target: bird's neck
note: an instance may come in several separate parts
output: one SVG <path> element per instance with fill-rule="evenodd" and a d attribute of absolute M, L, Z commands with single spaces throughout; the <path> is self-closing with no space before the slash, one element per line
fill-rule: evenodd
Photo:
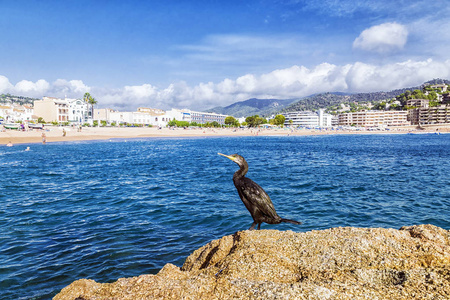
<path fill-rule="evenodd" d="M 235 172 L 233 176 L 233 178 L 241 178 L 245 176 L 248 171 L 248 164 L 244 163 L 246 164 L 240 165 L 240 169 Z"/>

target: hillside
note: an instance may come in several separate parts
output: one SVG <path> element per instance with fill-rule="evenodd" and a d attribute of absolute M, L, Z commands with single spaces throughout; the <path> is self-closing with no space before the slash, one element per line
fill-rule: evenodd
<path fill-rule="evenodd" d="M 432 84 L 450 84 L 450 80 L 438 79 L 433 79 L 419 86 L 398 89 L 386 92 L 384 91 L 368 93 L 357 93 L 353 94 L 334 92 L 317 94 L 299 99 L 291 99 L 287 100 L 275 99 L 256 99 L 254 98 L 239 102 L 233 104 L 225 107 L 218 107 L 208 110 L 210 111 L 222 114 L 229 115 L 236 117 L 245 117 L 253 115 L 258 115 L 266 117 L 274 114 L 295 111 L 314 111 L 321 108 L 329 110 L 332 110 L 342 103 L 349 103 L 356 102 L 361 103 L 378 102 L 383 100 L 392 99 L 408 90 L 412 91 L 418 89 L 422 89 L 425 85 Z"/>
<path fill-rule="evenodd" d="M 298 101 L 298 99 L 289 99 L 285 100 L 277 99 L 259 99 L 254 98 L 243 101 L 234 103 L 234 104 L 224 107 L 216 107 L 207 111 L 233 116 L 237 118 L 242 117 L 250 116 L 252 115 L 269 116 L 273 114 L 282 110 L 293 102 Z"/>
<path fill-rule="evenodd" d="M 422 89 L 425 85 L 434 84 L 450 84 L 449 80 L 435 79 L 424 83 L 420 86 L 398 89 L 387 92 L 357 93 L 353 94 L 333 93 L 327 93 L 310 96 L 293 103 L 279 112 L 318 110 L 316 109 L 322 108 L 326 109 L 344 103 L 356 102 L 361 103 L 378 102 L 383 100 L 392 99 L 408 90 L 412 91 L 418 89 Z"/>
<path fill-rule="evenodd" d="M 0 103 L 14 103 L 22 105 L 25 104 L 33 104 L 34 100 L 41 100 L 39 99 L 21 96 L 16 96 L 8 94 L 1 94 L 0 97 Z"/>

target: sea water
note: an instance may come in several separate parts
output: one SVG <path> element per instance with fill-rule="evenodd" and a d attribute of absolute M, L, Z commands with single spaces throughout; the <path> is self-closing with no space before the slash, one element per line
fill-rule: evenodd
<path fill-rule="evenodd" d="M 69 142 L 18 145 L 0 148 L 0 299 L 49 299 L 70 283 L 83 277 L 100 282 L 113 282 L 119 278 L 157 273 L 167 262 L 181 267 L 187 255 L 210 241 L 250 227 L 252 219 L 239 198 L 232 181 L 232 176 L 239 166 L 216 153 L 241 154 L 249 164 L 248 177 L 260 184 L 269 194 L 280 216 L 304 222 L 301 226 L 289 224 L 270 225 L 262 224 L 262 229 L 292 230 L 298 232 L 342 226 L 398 228 L 407 225 L 430 223 L 450 230 L 449 208 L 450 204 L 450 135 L 353 135 L 254 137 L 114 139 L 105 141 Z"/>

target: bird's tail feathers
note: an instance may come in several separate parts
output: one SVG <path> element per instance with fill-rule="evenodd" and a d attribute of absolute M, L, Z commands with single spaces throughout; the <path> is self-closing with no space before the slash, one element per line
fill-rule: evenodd
<path fill-rule="evenodd" d="M 302 223 L 303 222 L 299 222 L 294 220 L 286 219 L 282 218 L 281 221 L 282 222 L 289 223 L 297 225 L 301 225 Z"/>

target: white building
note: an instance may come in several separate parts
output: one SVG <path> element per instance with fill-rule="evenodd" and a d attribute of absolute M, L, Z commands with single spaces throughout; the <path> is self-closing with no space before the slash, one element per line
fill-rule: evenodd
<path fill-rule="evenodd" d="M 0 118 L 4 120 L 6 122 L 11 122 L 15 121 L 14 116 L 13 110 L 14 110 L 12 105 L 0 105 Z"/>
<path fill-rule="evenodd" d="M 34 101 L 34 113 L 37 117 L 41 117 L 47 122 L 55 122 L 63 123 L 68 122 L 81 124 L 87 122 L 92 124 L 92 119 L 90 115 L 90 105 L 84 101 L 80 99 L 73 99 L 67 98 L 63 99 L 52 97 L 43 97 L 43 99 L 41 100 Z"/>
<path fill-rule="evenodd" d="M 188 109 L 172 109 L 169 111 L 164 111 L 159 109 L 139 107 L 136 112 L 122 112 L 109 109 L 94 109 L 94 119 L 105 121 L 110 124 L 114 123 L 118 125 L 121 124 L 133 124 L 148 125 L 162 127 L 166 127 L 168 123 L 173 120 L 190 122 L 195 122 L 202 124 L 216 122 L 223 125 L 227 116 L 214 113 L 208 113 L 192 111 Z"/>
<path fill-rule="evenodd" d="M 216 122 L 219 124 L 224 125 L 225 123 L 225 118 L 228 116 L 220 114 L 204 112 L 192 111 L 188 109 L 172 109 L 171 111 L 167 111 L 166 114 L 171 120 L 175 119 L 178 121 L 196 122 L 196 123 L 201 124 Z"/>
<path fill-rule="evenodd" d="M 118 125 L 123 124 L 131 124 L 148 125 L 161 127 L 165 127 L 169 121 L 174 118 L 167 115 L 165 111 L 159 109 L 149 108 L 140 107 L 136 112 L 123 112 L 110 109 L 94 109 L 94 120 L 105 121 L 110 124 L 114 124 Z"/>
<path fill-rule="evenodd" d="M 71 99 L 67 98 L 65 99 L 68 103 L 69 107 L 69 122 L 82 124 L 91 120 L 89 116 L 89 111 L 90 109 L 89 104 L 84 101 L 80 99 Z"/>
<path fill-rule="evenodd" d="M 3 119 L 4 122 L 30 121 L 34 120 L 33 119 L 33 116 L 34 110 L 32 105 L 25 104 L 23 105 L 13 103 L 11 104 L 0 104 L 0 119 Z"/>
<path fill-rule="evenodd" d="M 181 121 L 185 121 L 190 123 L 192 120 L 191 115 L 191 111 L 187 109 L 171 109 L 170 111 L 166 111 L 166 115 L 169 119 L 169 121 L 174 120 Z"/>
<path fill-rule="evenodd" d="M 284 126 L 306 127 L 332 127 L 332 122 L 333 116 L 327 113 L 325 113 L 323 109 L 316 112 L 306 111 L 300 111 L 284 113 L 285 121 Z"/>

